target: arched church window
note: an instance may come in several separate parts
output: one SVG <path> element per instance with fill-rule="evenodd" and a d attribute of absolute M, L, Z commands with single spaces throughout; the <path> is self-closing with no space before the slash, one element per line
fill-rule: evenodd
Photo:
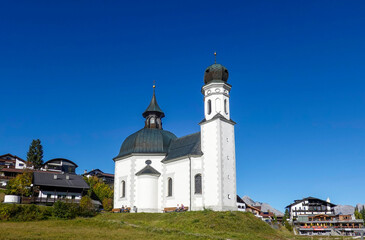
<path fill-rule="evenodd" d="M 166 196 L 172 196 L 172 178 L 168 178 L 168 195 Z"/>
<path fill-rule="evenodd" d="M 124 179 L 121 183 L 121 197 L 124 198 L 125 197 L 126 189 L 126 185 Z"/>
<path fill-rule="evenodd" d="M 208 115 L 212 114 L 211 113 L 211 100 L 208 100 L 207 105 L 207 109 L 208 107 L 207 112 L 208 110 Z"/>
<path fill-rule="evenodd" d="M 226 115 L 228 114 L 227 105 L 227 99 L 225 99 L 224 102 L 224 111 Z"/>
<path fill-rule="evenodd" d="M 197 176 L 196 174 L 194 178 L 195 184 L 195 194 L 201 194 L 202 192 L 202 178 L 201 174 L 197 174 Z"/>
<path fill-rule="evenodd" d="M 151 124 L 155 124 L 155 117 L 151 117 L 150 122 Z"/>

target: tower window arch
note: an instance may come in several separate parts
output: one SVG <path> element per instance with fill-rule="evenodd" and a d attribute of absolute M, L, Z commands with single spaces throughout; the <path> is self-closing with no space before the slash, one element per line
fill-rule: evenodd
<path fill-rule="evenodd" d="M 124 180 L 121 182 L 121 198 L 124 198 L 125 197 L 126 189 L 126 184 Z"/>
<path fill-rule="evenodd" d="M 208 115 L 210 115 L 212 110 L 211 101 L 212 100 L 208 100 L 207 105 L 207 109 Z"/>
<path fill-rule="evenodd" d="M 202 192 L 202 178 L 201 174 L 196 174 L 194 178 L 195 194 L 201 194 Z"/>
<path fill-rule="evenodd" d="M 168 192 L 167 196 L 172 196 L 172 189 L 173 191 L 172 186 L 172 178 L 168 178 Z"/>

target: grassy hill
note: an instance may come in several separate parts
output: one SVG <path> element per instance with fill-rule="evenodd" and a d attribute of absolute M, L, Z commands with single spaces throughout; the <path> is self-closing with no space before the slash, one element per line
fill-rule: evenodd
<path fill-rule="evenodd" d="M 38 222 L 0 222 L 0 228 L 1 230 L 0 239 L 106 239 L 110 240 L 117 239 L 172 239 L 176 240 L 181 239 L 250 239 L 254 240 L 265 239 L 279 240 L 280 239 L 306 239 L 296 237 L 284 229 L 280 230 L 275 230 L 249 213 L 235 212 L 221 212 L 203 211 L 201 212 L 169 213 L 162 214 L 162 213 L 113 214 L 109 213 L 101 214 L 93 218 L 79 218 L 72 220 L 50 220 Z"/>

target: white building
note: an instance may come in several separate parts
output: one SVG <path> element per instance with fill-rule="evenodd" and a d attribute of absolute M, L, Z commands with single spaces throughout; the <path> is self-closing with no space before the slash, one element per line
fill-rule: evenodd
<path fill-rule="evenodd" d="M 15 155 L 9 153 L 0 156 L 0 187 L 6 187 L 7 184 L 9 180 L 16 177 L 16 175 L 21 174 L 23 170 L 27 167 L 26 162 L 26 161 Z"/>
<path fill-rule="evenodd" d="M 207 208 L 218 211 L 237 210 L 236 193 L 236 177 L 234 123 L 230 117 L 230 104 L 229 104 L 231 85 L 227 83 L 228 77 L 228 71 L 224 66 L 215 63 L 205 70 L 204 85 L 201 90 L 204 97 L 204 119 L 199 123 L 201 128 L 199 132 L 178 138 L 171 132 L 162 129 L 162 119 L 165 115 L 156 102 L 155 90 L 150 104 L 142 115 L 145 119 L 145 126 L 125 139 L 121 147 L 120 152 L 115 158 L 114 208 L 129 207 L 137 206 L 139 212 L 160 212 L 167 208 L 175 207 L 182 204 L 192 210 L 200 210 Z"/>
<path fill-rule="evenodd" d="M 308 197 L 300 200 L 296 200 L 291 204 L 286 207 L 288 209 L 290 216 L 290 220 L 292 221 L 302 215 L 311 215 L 326 214 L 330 214 L 328 215 L 334 214 L 334 210 L 335 204 L 331 203 L 329 198 L 328 197 L 326 201 L 316 198 L 312 197 Z"/>

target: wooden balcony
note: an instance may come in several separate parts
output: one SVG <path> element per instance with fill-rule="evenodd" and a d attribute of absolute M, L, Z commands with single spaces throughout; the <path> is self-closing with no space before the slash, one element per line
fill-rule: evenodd
<path fill-rule="evenodd" d="M 52 206 L 55 202 L 59 201 L 67 203 L 74 203 L 79 204 L 80 202 L 80 200 L 79 199 L 75 199 L 57 198 L 49 198 L 31 197 L 22 197 L 21 202 L 23 204 L 47 204 L 45 205 L 52 204 Z"/>

